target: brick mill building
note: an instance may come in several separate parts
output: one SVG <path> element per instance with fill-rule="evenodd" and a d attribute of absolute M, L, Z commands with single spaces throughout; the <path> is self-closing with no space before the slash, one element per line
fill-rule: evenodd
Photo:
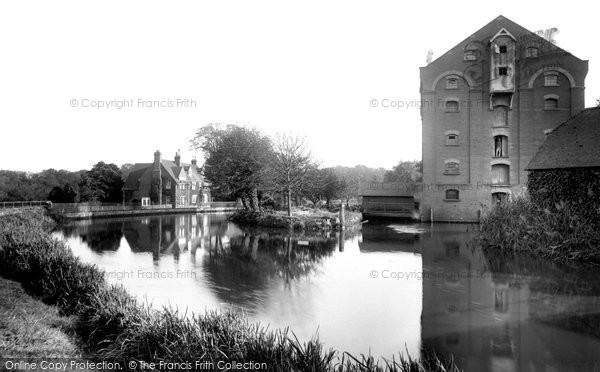
<path fill-rule="evenodd" d="M 192 159 L 191 164 L 182 163 L 179 151 L 173 161 L 162 158 L 161 152 L 157 150 L 154 154 L 154 161 L 150 163 L 137 163 L 133 165 L 123 187 L 124 201 L 130 203 L 139 204 L 143 206 L 156 205 L 170 205 L 174 208 L 179 207 L 190 207 L 199 206 L 210 201 L 210 191 L 201 174 L 201 170 L 197 165 L 196 159 Z"/>
<path fill-rule="evenodd" d="M 420 70 L 422 109 L 423 192 L 421 202 L 421 216 L 424 221 L 477 221 L 481 213 L 509 195 L 520 193 L 526 184 L 527 174 L 525 169 L 550 131 L 584 108 L 584 83 L 588 68 L 588 63 L 563 50 L 547 40 L 504 17 L 499 16 L 450 50 Z"/>

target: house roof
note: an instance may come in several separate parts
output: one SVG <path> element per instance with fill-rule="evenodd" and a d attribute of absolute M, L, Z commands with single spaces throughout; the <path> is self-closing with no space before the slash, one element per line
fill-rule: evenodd
<path fill-rule="evenodd" d="M 194 168 L 189 164 L 182 164 L 179 167 L 174 161 L 163 159 L 161 159 L 161 171 L 174 181 L 178 182 L 182 177 L 190 181 L 203 182 L 199 168 Z M 152 178 L 152 173 L 153 163 L 135 163 L 132 167 L 124 185 L 123 189 L 128 190 L 138 190 L 141 182 L 151 182 Z"/>
<path fill-rule="evenodd" d="M 600 107 L 595 107 L 586 109 L 577 114 L 559 126 L 548 135 L 545 141 L 526 168 L 527 171 L 572 168 L 600 167 Z"/>

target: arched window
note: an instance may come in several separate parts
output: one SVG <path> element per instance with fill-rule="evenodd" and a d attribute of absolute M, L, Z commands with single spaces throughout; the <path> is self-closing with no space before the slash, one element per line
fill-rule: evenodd
<path fill-rule="evenodd" d="M 458 89 L 458 78 L 455 76 L 451 76 L 446 78 L 446 89 Z"/>
<path fill-rule="evenodd" d="M 447 175 L 456 175 L 460 174 L 460 163 L 457 161 L 446 161 L 445 163 L 445 167 L 444 174 Z"/>
<path fill-rule="evenodd" d="M 558 72 L 552 71 L 544 73 L 544 86 L 559 86 L 558 77 Z"/>
<path fill-rule="evenodd" d="M 445 133 L 446 137 L 446 146 L 458 146 L 459 144 L 459 132 L 454 130 L 450 130 L 452 131 L 448 131 Z"/>
<path fill-rule="evenodd" d="M 544 102 L 544 110 L 553 110 L 558 108 L 558 99 L 556 98 L 546 98 Z"/>
<path fill-rule="evenodd" d="M 509 174 L 509 165 L 505 164 L 493 164 L 492 167 L 492 185 L 510 185 Z"/>
<path fill-rule="evenodd" d="M 504 135 L 496 135 L 498 136 L 494 136 L 494 148 L 493 157 L 498 158 L 508 157 L 508 137 Z"/>
<path fill-rule="evenodd" d="M 445 193 L 445 199 L 448 200 L 459 200 L 459 191 L 455 189 L 447 189 Z"/>
<path fill-rule="evenodd" d="M 445 104 L 445 111 L 448 112 L 459 112 L 459 105 L 458 101 L 452 100 L 447 100 Z"/>

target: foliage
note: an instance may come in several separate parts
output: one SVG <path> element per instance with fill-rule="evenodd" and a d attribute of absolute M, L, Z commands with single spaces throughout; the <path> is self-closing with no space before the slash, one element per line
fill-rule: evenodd
<path fill-rule="evenodd" d="M 61 187 L 57 186 L 53 187 L 48 196 L 48 200 L 54 203 L 74 203 L 78 201 L 78 189 L 76 185 L 74 186 L 68 183 Z"/>
<path fill-rule="evenodd" d="M 86 201 L 117 202 L 122 202 L 122 190 L 124 183 L 118 166 L 114 164 L 107 164 L 101 161 L 94 165 L 92 169 L 83 174 L 82 178 L 79 185 L 80 191 L 80 201 Z"/>
<path fill-rule="evenodd" d="M 267 364 L 269 370 L 282 371 L 300 370 L 311 371 L 456 371 L 454 363 L 426 354 L 422 361 L 400 358 L 383 366 L 374 363 L 372 358 L 363 356 L 361 361 L 344 352 L 341 363 L 334 364 L 337 351 L 325 351 L 316 338 L 303 343 L 287 330 L 273 331 L 258 324 L 249 322 L 242 314 L 230 312 L 208 312 L 198 315 L 181 313 L 175 309 L 154 310 L 142 305 L 120 287 L 109 286 L 104 279 L 103 273 L 95 267 L 80 262 L 65 244 L 51 237 L 48 231 L 52 224 L 40 211 L 16 211 L 0 216 L 0 267 L 2 275 L 12 278 L 22 283 L 26 291 L 42 298 L 46 303 L 56 305 L 65 313 L 78 315 L 80 320 L 78 330 L 82 338 L 87 340 L 89 350 L 104 360 L 190 361 L 199 359 L 215 362 L 219 360 L 250 361 Z"/>
<path fill-rule="evenodd" d="M 313 166 L 306 174 L 306 180 L 300 190 L 300 194 L 308 199 L 316 206 L 324 198 L 329 206 L 332 199 L 339 198 L 344 187 L 344 185 L 338 178 L 333 168 L 324 168 L 320 169 Z"/>
<path fill-rule="evenodd" d="M 422 161 L 401 161 L 391 170 L 386 172 L 384 176 L 384 182 L 395 182 L 413 185 L 418 182 L 422 182 Z"/>
<path fill-rule="evenodd" d="M 204 170 L 204 176 L 211 183 L 213 195 L 232 198 L 241 198 L 245 207 L 254 210 L 258 210 L 258 190 L 265 185 L 266 173 L 273 154 L 270 139 L 255 129 L 250 129 L 233 125 L 222 127 L 211 124 L 198 129 L 192 141 L 192 147 L 203 151 L 205 159 Z"/>
<path fill-rule="evenodd" d="M 358 198 L 359 190 L 361 184 L 367 182 L 379 182 L 383 181 L 383 176 L 386 170 L 382 168 L 370 168 L 363 165 L 358 165 L 354 167 L 346 167 L 338 166 L 333 169 L 340 182 L 340 188 L 339 197 L 345 200 L 348 205 L 351 199 L 355 199 Z"/>
<path fill-rule="evenodd" d="M 541 207 L 556 211 L 556 206 L 567 204 L 574 213 L 593 222 L 600 224 L 600 171 L 589 168 L 580 168 L 576 169 L 564 169 L 537 171 L 530 172 L 528 178 L 528 191 L 532 201 Z"/>
<path fill-rule="evenodd" d="M 578 209 L 563 202 L 558 204 L 552 209 L 545 208 L 532 202 L 526 197 L 520 196 L 496 205 L 490 212 L 483 216 L 479 233 L 476 239 L 478 243 L 487 248 L 497 249 L 506 252 L 525 252 L 560 261 L 577 261 L 589 263 L 600 263 L 600 231 L 595 223 L 588 219 L 581 217 Z"/>
<path fill-rule="evenodd" d="M 62 188 L 65 184 L 76 185 L 80 182 L 82 171 L 76 172 L 72 172 L 64 170 L 47 169 L 38 173 L 31 173 L 15 171 L 0 170 L 0 201 L 17 201 L 46 200 L 53 188 L 57 187 Z"/>

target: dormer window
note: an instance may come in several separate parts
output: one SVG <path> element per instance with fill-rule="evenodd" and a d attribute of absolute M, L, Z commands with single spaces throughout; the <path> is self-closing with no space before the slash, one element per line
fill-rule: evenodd
<path fill-rule="evenodd" d="M 446 80 L 446 89 L 458 89 L 458 78 L 454 77 L 448 77 Z"/>
<path fill-rule="evenodd" d="M 477 60 L 477 55 L 475 50 L 468 50 L 464 52 L 464 60 L 467 61 L 473 61 Z"/>
<path fill-rule="evenodd" d="M 558 79 L 558 73 L 554 72 L 548 72 L 544 74 L 544 85 L 547 86 L 559 86 Z"/>
<path fill-rule="evenodd" d="M 459 105 L 458 101 L 452 100 L 448 100 L 445 104 L 445 112 L 454 113 L 460 112 L 459 111 Z"/>
<path fill-rule="evenodd" d="M 527 47 L 526 50 L 526 58 L 536 58 L 538 57 L 538 53 L 539 51 L 537 47 Z"/>

